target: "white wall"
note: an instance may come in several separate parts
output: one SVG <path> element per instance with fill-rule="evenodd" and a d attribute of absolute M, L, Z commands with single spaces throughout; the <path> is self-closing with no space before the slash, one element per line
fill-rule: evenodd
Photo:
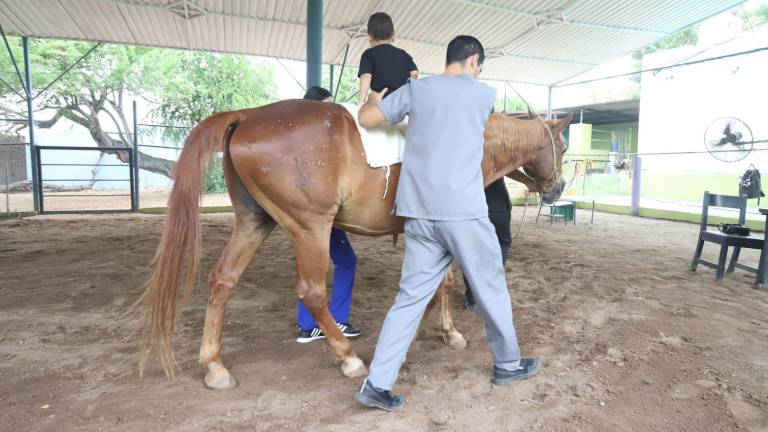
<path fill-rule="evenodd" d="M 642 75 L 641 90 L 638 152 L 661 152 L 705 151 L 704 134 L 708 125 L 717 117 L 735 117 L 744 121 L 752 130 L 755 140 L 768 139 L 768 52 L 764 52 L 665 70 L 655 73 L 646 73 Z M 728 16 L 700 28 L 700 44 L 646 55 L 643 60 L 643 69 L 713 57 L 752 49 L 768 44 L 768 24 L 738 35 L 733 26 L 738 25 Z M 643 157 L 643 169 L 658 172 L 698 171 L 741 174 L 751 163 L 768 172 L 768 152 L 753 152 L 745 160 L 735 163 L 724 163 L 707 154 Z M 756 148 L 768 149 L 768 144 L 755 144 Z M 741 21 L 732 16 L 741 26 Z M 716 43 L 725 39 L 730 41 Z"/>

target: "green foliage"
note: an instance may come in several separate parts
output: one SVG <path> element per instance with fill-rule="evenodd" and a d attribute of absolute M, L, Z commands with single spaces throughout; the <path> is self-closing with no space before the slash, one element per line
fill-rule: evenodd
<path fill-rule="evenodd" d="M 40 127 L 50 127 L 60 118 L 66 118 L 89 130 L 93 138 L 102 146 L 116 146 L 131 145 L 131 129 L 124 105 L 134 98 L 141 97 L 153 103 L 157 108 L 151 113 L 152 121 L 166 124 L 193 125 L 215 112 L 260 106 L 275 99 L 276 89 L 271 68 L 243 56 L 141 47 L 128 45 L 102 44 L 34 102 L 37 110 L 57 110 L 51 122 L 43 121 Z M 30 39 L 30 55 L 34 93 L 48 84 L 93 47 L 94 43 L 44 39 Z M 0 102 L 0 113 L 4 116 L 24 116 L 20 99 L 4 85 L 0 87 Z M 19 91 L 23 92 L 9 55 L 0 55 L 0 74 Z M 168 175 L 173 161 L 144 155 L 142 169 Z M 188 129 L 165 129 L 161 132 L 153 131 L 149 134 L 162 133 L 163 142 L 179 145 L 188 133 Z M 210 178 L 205 190 L 224 191 L 224 179 L 219 165 Z M 9 41 L 19 66 L 23 70 L 21 38 L 11 37 Z"/>
<path fill-rule="evenodd" d="M 336 103 L 343 103 L 346 101 L 349 103 L 356 104 L 358 99 L 357 95 L 359 88 L 359 80 L 357 76 L 358 68 L 347 65 L 345 69 L 340 83 L 339 80 L 339 75 L 341 71 L 341 66 L 334 66 L 333 89 L 333 93 L 336 94 Z M 325 83 L 324 87 L 330 90 L 330 67 L 324 67 L 323 70 L 322 82 Z"/>
<path fill-rule="evenodd" d="M 274 101 L 276 97 L 276 89 L 271 67 L 261 64 L 252 64 L 247 57 L 231 55 L 183 51 L 165 51 L 159 60 L 158 73 L 163 82 L 158 86 L 157 95 L 160 100 L 159 107 L 152 113 L 155 119 L 164 123 L 188 125 L 195 124 L 214 113 L 258 106 Z"/>
<path fill-rule="evenodd" d="M 659 51 L 676 48 L 687 45 L 693 45 L 697 43 L 698 39 L 698 25 L 694 25 L 654 43 L 634 52 L 632 55 L 634 65 L 632 66 L 637 70 L 642 69 L 642 59 L 644 55 Z M 630 79 L 635 82 L 640 83 L 641 79 L 641 74 L 635 74 Z M 639 97 L 639 90 L 638 88 L 636 96 Z"/>
<path fill-rule="evenodd" d="M 743 28 L 746 30 L 764 24 L 768 21 L 768 3 L 757 6 L 754 10 L 748 11 L 741 9 L 737 14 L 741 19 L 743 23 Z"/>
<path fill-rule="evenodd" d="M 260 106 L 275 100 L 276 89 L 271 68 L 263 64 L 252 64 L 247 57 L 186 51 L 166 52 L 161 60 L 160 74 L 165 81 L 159 89 L 158 95 L 161 102 L 157 109 L 153 111 L 152 116 L 158 122 L 169 124 L 194 125 L 215 112 L 227 111 Z M 220 159 L 215 159 L 211 164 L 204 187 L 204 193 L 221 193 L 227 191 Z M 169 128 L 164 130 L 163 135 L 165 141 L 175 141 L 187 134 L 189 130 Z M 181 75 L 176 71 L 185 71 Z"/>
<path fill-rule="evenodd" d="M 527 110 L 527 106 L 523 100 L 518 97 L 508 97 L 506 101 L 506 107 L 503 98 L 503 93 L 500 98 L 497 94 L 497 99 L 495 105 L 495 112 L 499 113 L 504 112 L 514 112 L 525 111 Z"/>
<path fill-rule="evenodd" d="M 222 161 L 220 158 L 215 158 L 211 161 L 204 186 L 204 193 L 222 193 L 226 192 L 226 183 L 224 177 Z"/>
<path fill-rule="evenodd" d="M 634 52 L 632 57 L 638 60 L 642 60 L 643 55 L 659 51 L 675 48 L 686 45 L 695 45 L 698 40 L 698 25 L 694 25 L 654 43 Z"/>

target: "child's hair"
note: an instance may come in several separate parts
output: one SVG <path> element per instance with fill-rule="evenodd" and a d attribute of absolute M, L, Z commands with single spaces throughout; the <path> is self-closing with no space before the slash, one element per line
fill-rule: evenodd
<path fill-rule="evenodd" d="M 317 101 L 322 101 L 327 98 L 333 95 L 326 89 L 322 87 L 318 86 L 315 86 L 308 88 L 303 98 Z"/>
<path fill-rule="evenodd" d="M 386 40 L 392 38 L 394 34 L 394 26 L 391 18 L 387 13 L 379 12 L 371 15 L 368 20 L 367 29 L 368 34 L 375 40 Z"/>
<path fill-rule="evenodd" d="M 466 35 L 457 36 L 448 44 L 446 58 L 446 65 L 456 62 L 461 62 L 474 55 L 479 53 L 479 62 L 481 65 L 484 61 L 485 56 L 483 47 L 479 40 L 474 37 Z"/>

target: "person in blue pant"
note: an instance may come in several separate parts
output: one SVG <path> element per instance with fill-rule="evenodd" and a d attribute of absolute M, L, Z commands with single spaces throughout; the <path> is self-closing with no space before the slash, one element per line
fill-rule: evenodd
<path fill-rule="evenodd" d="M 335 268 L 332 293 L 329 305 L 330 311 L 342 332 L 348 338 L 359 336 L 361 332 L 350 323 L 349 319 L 356 268 L 356 255 L 345 232 L 332 227 L 330 238 L 330 256 Z M 299 343 L 308 343 L 325 337 L 312 316 L 299 299 L 297 305 L 297 323 L 299 334 L 296 340 Z M 332 102 L 332 94 L 327 90 L 318 86 L 308 88 L 304 98 L 314 100 L 326 102 Z"/>

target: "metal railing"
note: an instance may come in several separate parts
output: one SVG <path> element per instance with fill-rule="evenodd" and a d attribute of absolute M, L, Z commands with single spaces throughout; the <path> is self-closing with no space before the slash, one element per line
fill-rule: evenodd
<path fill-rule="evenodd" d="M 62 213 L 101 212 L 124 212 L 137 211 L 138 207 L 137 194 L 136 172 L 137 160 L 135 147 L 90 147 L 68 146 L 43 146 L 35 145 L 34 149 L 37 168 L 40 178 L 34 192 L 37 196 L 39 204 L 39 213 Z M 88 197 L 130 197 L 130 208 L 118 209 L 86 209 L 45 211 L 45 197 L 46 197 L 44 183 L 45 181 L 70 182 L 129 182 L 129 194 L 92 194 Z M 122 166 L 128 168 L 129 174 L 128 179 L 91 179 L 69 178 L 45 179 L 43 167 L 50 166 L 91 166 L 96 164 L 68 163 L 42 163 L 42 151 L 52 151 L 93 151 L 114 153 L 123 152 L 128 155 L 128 165 L 122 164 L 108 164 L 108 166 Z M 82 197 L 82 194 L 55 194 L 56 198 Z"/>

